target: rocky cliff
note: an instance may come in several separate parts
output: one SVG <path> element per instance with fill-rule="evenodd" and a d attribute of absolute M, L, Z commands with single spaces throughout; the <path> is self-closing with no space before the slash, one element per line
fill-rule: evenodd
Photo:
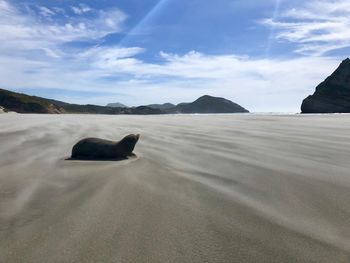
<path fill-rule="evenodd" d="M 316 87 L 316 90 L 314 94 L 307 97 L 302 103 L 301 108 L 302 113 L 350 113 L 350 59 L 346 58 L 340 65 L 328 78 Z"/>

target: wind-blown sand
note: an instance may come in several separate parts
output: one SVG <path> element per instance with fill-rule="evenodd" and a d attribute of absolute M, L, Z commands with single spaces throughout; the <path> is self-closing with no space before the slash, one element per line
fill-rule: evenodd
<path fill-rule="evenodd" d="M 350 262 L 350 115 L 279 115 L 123 116 L 72 115 L 31 115 L 1 114 L 0 122 L 0 262 L 318 262 Z M 136 147 L 137 158 L 119 162 L 66 161 L 75 142 L 88 135 L 117 140 L 130 133 L 140 133 L 141 137 Z"/>

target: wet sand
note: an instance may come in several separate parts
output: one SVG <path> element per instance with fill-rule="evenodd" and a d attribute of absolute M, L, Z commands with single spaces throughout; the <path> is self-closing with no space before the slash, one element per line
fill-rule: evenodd
<path fill-rule="evenodd" d="M 34 115 L 0 114 L 0 262 L 265 262 L 350 262 L 350 115 L 218 115 L 126 116 L 70 115 Z M 130 133 L 140 133 L 141 137 L 135 149 L 137 157 L 118 162 L 67 161 L 72 147 L 80 138 L 93 136 L 117 140 Z"/>

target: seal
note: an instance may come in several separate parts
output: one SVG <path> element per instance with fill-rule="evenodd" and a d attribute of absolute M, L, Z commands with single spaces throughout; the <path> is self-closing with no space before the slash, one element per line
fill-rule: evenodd
<path fill-rule="evenodd" d="M 94 160 L 110 160 L 125 159 L 129 156 L 133 155 L 132 153 L 136 144 L 139 139 L 140 135 L 138 134 L 131 134 L 126 136 L 118 142 L 96 138 L 86 138 L 81 140 L 73 146 L 72 151 L 71 159 Z"/>

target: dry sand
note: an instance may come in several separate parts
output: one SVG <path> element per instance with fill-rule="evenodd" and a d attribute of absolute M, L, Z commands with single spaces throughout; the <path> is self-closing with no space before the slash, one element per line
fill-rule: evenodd
<path fill-rule="evenodd" d="M 0 122 L 0 262 L 233 262 L 350 262 L 350 115 L 280 115 L 128 116 L 64 115 L 31 115 L 1 114 Z M 118 139 L 129 133 L 141 133 L 141 138 L 135 149 L 137 158 L 119 162 L 64 161 L 76 140 L 88 136 L 96 136 L 108 139 Z"/>

